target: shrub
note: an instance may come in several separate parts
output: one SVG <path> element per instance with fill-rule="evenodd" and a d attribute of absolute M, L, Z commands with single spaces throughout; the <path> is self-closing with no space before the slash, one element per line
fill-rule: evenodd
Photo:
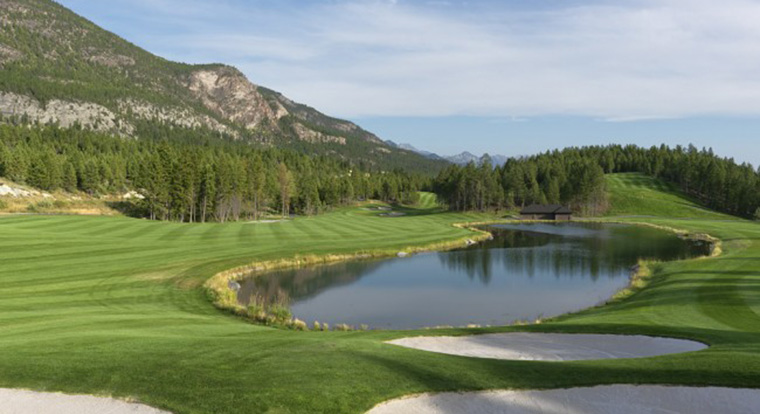
<path fill-rule="evenodd" d="M 759 206 L 755 212 L 754 217 L 755 220 L 760 221 L 760 208 Z"/>
<path fill-rule="evenodd" d="M 291 323 L 291 326 L 296 330 L 300 331 L 304 331 L 308 330 L 308 326 L 307 326 L 306 322 L 303 321 L 298 319 L 294 319 Z"/>
<path fill-rule="evenodd" d="M 329 331 L 330 327 L 328 323 L 323 323 L 322 326 L 322 330 L 325 331 Z"/>
<path fill-rule="evenodd" d="M 337 324 L 336 326 L 335 324 L 334 330 L 339 331 L 351 331 L 352 329 L 352 327 L 350 325 L 346 324 Z"/>
<path fill-rule="evenodd" d="M 268 314 L 278 323 L 284 323 L 291 319 L 292 314 L 288 306 L 281 304 L 277 303 L 269 306 L 268 310 Z"/>
<path fill-rule="evenodd" d="M 262 321 L 260 322 L 266 321 L 267 316 L 264 305 L 258 300 L 259 298 L 255 296 L 252 296 L 247 309 L 247 315 L 251 318 L 257 321 Z"/>
<path fill-rule="evenodd" d="M 31 213 L 40 213 L 52 207 L 52 203 L 46 200 L 45 200 L 29 204 L 27 207 L 27 211 Z"/>
<path fill-rule="evenodd" d="M 318 331 L 322 330 L 322 328 L 319 322 L 317 321 L 316 320 L 313 324 L 313 329 L 314 331 Z"/>
<path fill-rule="evenodd" d="M 3 210 L 8 208 L 9 206 L 7 202 L 1 199 L 0 200 L 0 210 Z"/>
<path fill-rule="evenodd" d="M 247 309 L 250 315 L 255 315 L 265 311 L 265 307 L 263 301 L 261 297 L 257 295 L 251 295 L 249 299 L 249 303 Z"/>
<path fill-rule="evenodd" d="M 42 200 L 36 203 L 36 204 L 39 209 L 49 209 L 53 207 L 55 205 L 49 200 Z"/>

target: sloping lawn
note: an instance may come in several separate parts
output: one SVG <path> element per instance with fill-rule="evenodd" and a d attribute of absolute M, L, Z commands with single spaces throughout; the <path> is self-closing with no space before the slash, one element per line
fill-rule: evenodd
<path fill-rule="evenodd" d="M 661 180 L 637 173 L 624 173 L 606 175 L 608 189 L 610 196 L 610 209 L 607 214 L 612 216 L 625 215 L 660 216 L 674 218 L 734 219 L 734 217 L 712 211 L 704 207 L 668 183 Z"/>

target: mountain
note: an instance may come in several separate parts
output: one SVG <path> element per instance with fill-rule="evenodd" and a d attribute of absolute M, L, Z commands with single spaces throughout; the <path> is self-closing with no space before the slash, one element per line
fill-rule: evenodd
<path fill-rule="evenodd" d="M 485 160 L 489 156 L 491 164 L 495 167 L 498 166 L 502 166 L 508 161 L 509 157 L 502 155 L 493 155 L 485 154 L 479 157 L 467 151 L 465 151 L 457 155 L 445 157 L 443 158 L 450 162 L 459 165 L 465 165 L 473 162 L 478 165 L 482 164 Z"/>
<path fill-rule="evenodd" d="M 508 161 L 509 157 L 502 155 L 493 155 L 485 154 L 479 157 L 467 151 L 461 153 L 453 156 L 441 156 L 432 152 L 418 149 L 411 144 L 403 143 L 398 143 L 388 140 L 386 143 L 396 148 L 407 150 L 424 156 L 427 158 L 437 160 L 444 160 L 459 165 L 465 165 L 471 162 L 473 162 L 479 165 L 483 162 L 486 156 L 490 157 L 493 166 L 502 166 Z"/>
<path fill-rule="evenodd" d="M 412 145 L 407 143 L 400 143 L 398 144 L 392 141 L 388 140 L 387 139 L 386 143 L 391 146 L 400 149 L 413 152 L 423 156 L 429 159 L 436 160 L 440 160 L 442 161 L 446 159 L 432 152 L 427 151 L 418 149 Z"/>
<path fill-rule="evenodd" d="M 509 157 L 502 155 L 497 155 L 490 155 L 491 159 L 492 165 L 497 166 L 502 166 L 508 161 Z"/>
<path fill-rule="evenodd" d="M 51 0 L 0 0 L 0 114 L 6 121 L 53 124 L 63 127 L 80 127 L 130 138 L 168 138 L 186 139 L 194 134 L 214 135 L 222 139 L 243 140 L 255 145 L 285 147 L 309 153 L 331 155 L 382 169 L 405 168 L 418 171 L 436 171 L 446 163 L 392 146 L 352 122 L 330 117 L 308 106 L 294 102 L 279 93 L 252 83 L 236 68 L 221 64 L 193 65 L 169 61 L 146 51 L 107 31 Z"/>
<path fill-rule="evenodd" d="M 446 157 L 447 160 L 455 164 L 461 165 L 465 165 L 473 162 L 477 164 L 480 163 L 481 158 L 467 151 L 461 153 L 453 156 Z"/>

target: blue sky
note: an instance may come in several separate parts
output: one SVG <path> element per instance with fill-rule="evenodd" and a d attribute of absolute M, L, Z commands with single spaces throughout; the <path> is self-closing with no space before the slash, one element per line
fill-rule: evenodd
<path fill-rule="evenodd" d="M 760 2 L 752 0 L 635 0 L 626 1 L 422 0 L 61 0 L 64 5 L 147 50 L 170 59 L 192 63 L 222 62 L 238 67 L 253 81 L 335 116 L 351 119 L 384 138 L 445 154 L 468 151 L 521 155 L 571 145 L 630 143 L 645 145 L 694 143 L 739 160 L 760 164 L 760 22 Z"/>

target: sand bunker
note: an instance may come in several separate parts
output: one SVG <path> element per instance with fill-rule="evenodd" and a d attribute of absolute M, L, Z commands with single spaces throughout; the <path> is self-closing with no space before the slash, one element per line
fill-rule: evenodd
<path fill-rule="evenodd" d="M 0 414 L 127 414 L 171 414 L 167 412 L 143 405 L 109 398 L 105 398 L 83 395 L 70 395 L 55 393 L 47 393 L 24 390 L 0 389 Z"/>
<path fill-rule="evenodd" d="M 654 386 L 613 385 L 596 387 L 538 391 L 496 391 L 488 392 L 428 394 L 395 400 L 379 405 L 366 414 L 449 414 L 458 413 L 481 414 L 601 414 L 681 413 L 686 414 L 743 414 L 756 412 L 760 404 L 760 390 L 705 387 L 701 388 Z"/>
<path fill-rule="evenodd" d="M 440 353 L 471 357 L 516 360 L 564 361 L 646 357 L 696 351 L 707 348 L 705 344 L 685 340 L 639 336 L 578 334 L 507 333 L 453 337 L 412 337 L 391 341 L 387 343 L 405 347 Z"/>
<path fill-rule="evenodd" d="M 378 215 L 381 217 L 401 217 L 406 216 L 406 213 L 400 212 L 392 212 L 388 213 L 382 213 Z"/>

